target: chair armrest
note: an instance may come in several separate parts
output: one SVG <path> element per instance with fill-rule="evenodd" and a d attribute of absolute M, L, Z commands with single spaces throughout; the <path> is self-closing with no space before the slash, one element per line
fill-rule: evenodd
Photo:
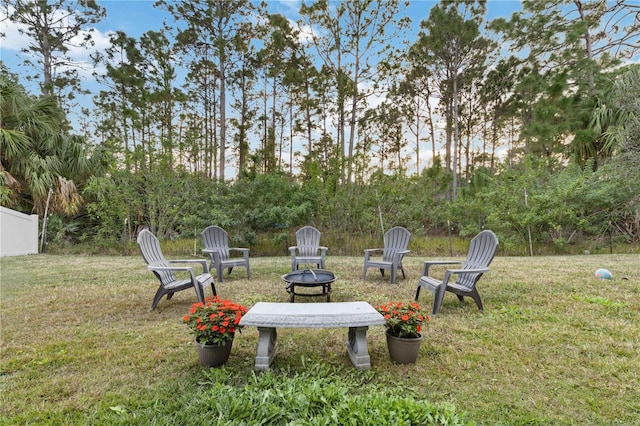
<path fill-rule="evenodd" d="M 489 271 L 489 268 L 479 268 L 475 269 L 446 269 L 445 276 L 443 280 L 443 285 L 446 287 L 451 276 L 457 275 L 472 274 L 485 273 Z"/>
<path fill-rule="evenodd" d="M 379 252 L 383 252 L 383 249 L 381 248 L 374 248 L 370 249 L 366 249 L 364 250 L 365 262 L 368 261 L 371 255 Z"/>
<path fill-rule="evenodd" d="M 321 256 L 325 256 L 326 252 L 328 251 L 328 247 L 323 246 L 319 246 L 319 249 L 321 253 Z"/>
<path fill-rule="evenodd" d="M 153 271 L 180 271 L 189 272 L 191 279 L 192 283 L 196 283 L 195 273 L 194 275 L 193 267 L 187 266 L 148 266 L 148 270 Z M 207 271 L 204 272 L 208 272 L 208 269 Z"/>
<path fill-rule="evenodd" d="M 394 264 L 398 265 L 401 263 L 402 259 L 406 254 L 410 253 L 410 250 L 400 250 L 402 251 L 398 251 L 394 254 L 393 261 Z"/>
<path fill-rule="evenodd" d="M 296 250 L 297 250 L 297 246 L 290 246 L 289 249 L 291 256 L 295 256 Z"/>
<path fill-rule="evenodd" d="M 237 252 L 242 254 L 242 256 L 244 259 L 248 259 L 249 255 L 249 248 L 244 248 L 232 247 L 234 248 L 229 248 L 229 251 L 232 252 Z"/>
<path fill-rule="evenodd" d="M 430 266 L 435 265 L 443 265 L 458 264 L 462 263 L 460 261 L 448 260 L 434 260 L 430 261 L 424 261 L 422 276 L 428 276 L 428 270 Z"/>
<path fill-rule="evenodd" d="M 231 251 L 235 251 L 243 253 L 248 253 L 249 251 L 249 249 L 247 248 L 242 248 L 234 247 L 227 250 Z"/>
<path fill-rule="evenodd" d="M 209 268 L 206 259 L 180 259 L 176 260 L 168 260 L 169 263 L 191 263 L 200 264 L 203 268 L 204 273 L 209 273 Z"/>
<path fill-rule="evenodd" d="M 189 266 L 153 266 L 149 265 L 147 270 L 154 271 L 186 271 L 193 270 L 193 268 Z"/>
<path fill-rule="evenodd" d="M 487 266 L 487 268 L 466 269 L 447 269 L 446 273 L 450 271 L 451 275 L 458 274 L 456 275 L 462 274 L 466 274 L 485 273 L 489 271 L 490 270 Z"/>

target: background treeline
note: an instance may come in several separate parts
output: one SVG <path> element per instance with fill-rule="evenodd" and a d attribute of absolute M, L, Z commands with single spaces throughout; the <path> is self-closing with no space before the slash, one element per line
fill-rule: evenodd
<path fill-rule="evenodd" d="M 84 86 L 68 55 L 71 46 L 92 44 L 91 25 L 105 18 L 105 10 L 95 2 L 10 0 L 3 5 L 8 21 L 20 23 L 31 44 L 25 50 L 25 64 L 34 74 L 22 77 L 40 82 L 41 94 L 29 94 L 12 71 L 1 65 L 0 201 L 2 205 L 48 217 L 47 240 L 109 248 L 135 239 L 136 231 L 145 225 L 163 239 L 195 238 L 206 225 L 217 224 L 229 229 L 238 244 L 253 246 L 258 254 L 279 253 L 296 227 L 310 223 L 323 231 L 335 254 L 360 254 L 364 243 L 379 242 L 384 229 L 403 224 L 417 236 L 471 235 L 485 227 L 498 232 L 504 253 L 531 253 L 543 246 L 565 251 L 572 244 L 592 249 L 615 242 L 637 243 L 640 237 L 640 72 L 637 65 L 622 65 L 637 57 L 640 37 L 639 5 L 620 2 L 569 0 L 522 1 L 522 10 L 508 19 L 486 20 L 486 1 L 444 1 L 432 7 L 418 34 L 408 34 L 410 25 L 400 1 L 303 2 L 296 22 L 269 11 L 269 3 L 212 1 L 156 2 L 168 17 L 161 31 L 148 31 L 137 39 L 119 31 L 111 34 L 109 48 L 93 53 L 97 80 L 105 88 L 94 96 L 91 109 L 77 105 Z"/>

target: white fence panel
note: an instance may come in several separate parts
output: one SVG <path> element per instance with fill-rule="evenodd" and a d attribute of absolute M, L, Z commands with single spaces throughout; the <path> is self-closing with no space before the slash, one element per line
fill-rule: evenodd
<path fill-rule="evenodd" d="M 0 257 L 5 256 L 14 256 L 38 253 L 38 215 L 34 214 L 30 215 L 18 212 L 4 207 L 0 207 Z"/>

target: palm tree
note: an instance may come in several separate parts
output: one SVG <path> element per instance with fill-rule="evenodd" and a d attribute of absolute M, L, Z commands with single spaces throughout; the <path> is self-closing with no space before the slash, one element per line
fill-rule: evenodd
<path fill-rule="evenodd" d="M 622 147 L 625 139 L 628 135 L 628 128 L 640 115 L 640 111 L 637 106 L 638 86 L 640 79 L 640 66 L 632 65 L 621 74 L 615 73 L 608 81 L 597 100 L 597 104 L 592 111 L 590 128 L 599 136 L 593 141 L 593 145 L 598 146 L 600 152 L 605 158 L 609 158 Z"/>
<path fill-rule="evenodd" d="M 64 213 L 68 215 L 76 213 L 83 202 L 73 181 L 73 176 L 80 176 L 91 167 L 87 159 L 87 151 L 83 140 L 65 135 L 63 129 L 66 120 L 63 112 L 52 97 L 35 98 L 29 95 L 13 76 L 8 73 L 5 67 L 1 65 L 0 70 L 0 204 L 26 211 L 32 210 L 43 216 L 46 206 L 49 192 L 52 190 L 51 211 Z"/>

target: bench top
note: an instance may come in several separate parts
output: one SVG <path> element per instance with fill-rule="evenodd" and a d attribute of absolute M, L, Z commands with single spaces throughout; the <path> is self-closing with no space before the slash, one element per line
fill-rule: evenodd
<path fill-rule="evenodd" d="M 289 303 L 258 302 L 243 316 L 240 322 L 241 326 L 304 328 L 358 327 L 377 325 L 384 325 L 385 321 L 382 315 L 367 302 L 304 303 L 295 304 Z"/>

